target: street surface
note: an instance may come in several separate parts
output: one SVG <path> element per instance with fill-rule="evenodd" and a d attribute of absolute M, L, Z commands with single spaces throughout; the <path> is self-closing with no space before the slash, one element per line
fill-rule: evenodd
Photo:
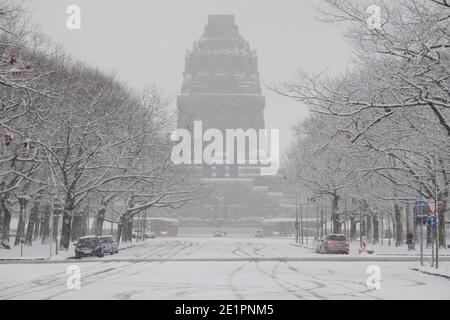
<path fill-rule="evenodd" d="M 305 248 L 294 246 L 291 239 L 219 238 L 158 238 L 122 251 L 118 255 L 106 256 L 101 259 L 95 257 L 78 260 L 59 260 L 42 263 L 0 263 L 0 299 L 450 299 L 450 280 L 410 270 L 418 264 L 413 261 L 344 261 L 349 256 L 329 256 L 318 255 Z M 367 287 L 367 267 L 376 265 L 380 271 L 380 290 Z M 80 268 L 80 289 L 68 289 L 67 281 L 71 274 L 67 272 L 67 268 L 74 265 Z M 323 257 L 324 261 L 294 261 L 302 257 Z M 442 268 L 448 266 L 449 262 L 441 261 Z M 343 261 L 329 260 L 341 257 Z"/>

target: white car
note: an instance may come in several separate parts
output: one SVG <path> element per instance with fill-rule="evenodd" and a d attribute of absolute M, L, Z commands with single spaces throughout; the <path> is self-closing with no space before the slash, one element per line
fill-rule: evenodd
<path fill-rule="evenodd" d="M 254 236 L 257 237 L 263 237 L 263 231 L 262 230 L 258 230 L 256 231 Z"/>

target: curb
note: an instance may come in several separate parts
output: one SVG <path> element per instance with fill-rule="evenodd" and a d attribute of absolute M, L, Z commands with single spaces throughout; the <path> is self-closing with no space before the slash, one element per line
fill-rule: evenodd
<path fill-rule="evenodd" d="M 166 259 L 148 258 L 100 259 L 96 258 L 92 259 L 84 259 L 77 260 L 77 263 L 89 263 L 98 262 L 109 263 L 113 262 L 132 263 L 139 263 L 146 262 L 150 263 L 183 262 L 417 262 L 419 258 L 413 257 L 378 257 L 374 256 L 370 257 L 347 256 L 343 257 L 338 257 L 328 256 L 326 257 L 318 256 L 316 257 L 300 257 L 296 258 L 282 257 L 277 257 L 267 258 L 259 257 L 221 258 L 187 258 L 183 259 L 172 258 Z M 23 260 L 0 262 L 0 264 L 29 264 L 33 263 L 37 264 L 68 263 L 72 263 L 67 259 L 62 260 L 52 260 L 30 261 Z M 450 261 L 450 257 L 446 259 L 442 259 L 441 261 Z"/>
<path fill-rule="evenodd" d="M 0 258 L 0 264 L 17 263 L 17 264 L 24 263 L 43 262 L 54 263 L 59 263 L 63 262 L 67 260 L 75 260 L 75 256 L 71 256 L 64 258 L 58 259 L 54 259 L 54 255 L 52 258 L 48 257 L 28 258 Z M 146 242 L 142 243 L 127 246 L 127 247 L 120 248 L 119 251 L 125 250 L 136 247 L 146 244 Z"/>
<path fill-rule="evenodd" d="M 448 280 L 450 280 L 450 276 L 445 275 L 443 274 L 435 273 L 427 271 L 422 270 L 418 268 L 412 268 L 410 269 L 424 274 L 440 277 L 444 278 Z"/>

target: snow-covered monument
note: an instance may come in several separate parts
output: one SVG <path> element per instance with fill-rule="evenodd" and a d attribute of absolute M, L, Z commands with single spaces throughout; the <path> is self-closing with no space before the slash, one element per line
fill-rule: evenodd
<path fill-rule="evenodd" d="M 187 50 L 181 92 L 177 99 L 178 113 L 178 128 L 188 129 L 194 137 L 194 122 L 201 121 L 203 131 L 210 129 L 219 129 L 226 137 L 225 130 L 229 129 L 258 130 L 265 128 L 264 114 L 265 98 L 262 94 L 260 83 L 256 50 L 252 50 L 249 43 L 240 34 L 233 15 L 210 15 L 204 33 L 199 40 L 195 42 L 192 50 Z M 193 222 L 207 221 L 217 224 L 246 224 L 254 225 L 263 219 L 269 217 L 292 216 L 292 206 L 284 204 L 282 191 L 283 179 L 279 176 L 261 176 L 259 165 L 242 164 L 198 165 L 198 176 L 212 193 L 194 206 L 186 206 L 178 210 L 176 214 L 180 221 L 187 219 Z"/>

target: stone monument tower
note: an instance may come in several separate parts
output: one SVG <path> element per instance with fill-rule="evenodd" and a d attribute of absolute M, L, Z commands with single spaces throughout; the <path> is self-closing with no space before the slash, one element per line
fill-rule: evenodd
<path fill-rule="evenodd" d="M 202 121 L 202 127 L 204 131 L 211 128 L 221 130 L 225 136 L 225 129 L 250 129 L 259 130 L 265 128 L 263 111 L 265 106 L 265 99 L 261 92 L 256 51 L 251 49 L 249 43 L 240 34 L 233 15 L 210 15 L 204 33 L 198 41 L 194 43 L 193 50 L 187 51 L 185 59 L 185 68 L 182 89 L 177 101 L 178 109 L 178 128 L 186 128 L 192 132 L 194 121 Z M 204 167 L 203 173 L 205 177 L 238 177 L 241 170 L 237 165 Z"/>
<path fill-rule="evenodd" d="M 201 38 L 194 43 L 193 49 L 186 52 L 182 89 L 177 101 L 178 111 L 178 128 L 187 130 L 195 136 L 195 124 L 201 121 L 203 132 L 209 129 L 217 129 L 226 137 L 225 131 L 229 129 L 253 130 L 258 131 L 265 128 L 264 115 L 265 99 L 261 91 L 256 50 L 251 49 L 249 43 L 241 36 L 233 15 L 211 15 Z M 266 217 L 278 217 L 290 210 L 282 207 L 281 177 L 277 176 L 260 176 L 260 166 L 252 164 L 238 164 L 235 160 L 234 164 L 198 165 L 199 178 L 206 184 L 210 194 L 195 205 L 182 207 L 176 213 L 180 219 L 197 219 L 198 223 L 221 225 L 256 225 Z M 248 147 L 245 152 L 249 152 Z"/>

